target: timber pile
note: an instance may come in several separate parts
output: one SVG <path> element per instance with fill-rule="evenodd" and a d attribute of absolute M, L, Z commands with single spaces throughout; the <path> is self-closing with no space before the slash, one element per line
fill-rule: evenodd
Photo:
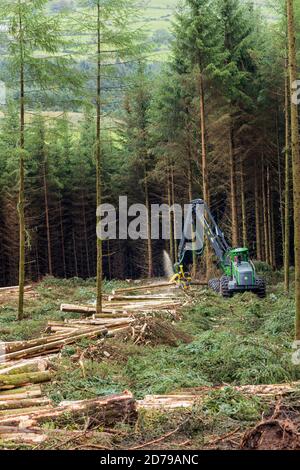
<path fill-rule="evenodd" d="M 69 312 L 75 312 L 84 314 L 88 316 L 95 315 L 96 318 L 103 318 L 104 315 L 126 316 L 135 315 L 143 315 L 157 311 L 162 312 L 167 312 L 176 313 L 176 310 L 184 305 L 185 299 L 183 300 L 178 294 L 178 290 L 176 286 L 176 292 L 158 293 L 152 294 L 148 292 L 149 288 L 149 284 L 147 287 L 143 286 L 139 286 L 136 288 L 121 289 L 112 293 L 111 295 L 107 295 L 105 300 L 102 305 L 102 310 L 101 314 L 96 314 L 96 305 L 61 304 L 60 311 Z M 142 289 L 147 289 L 146 293 L 135 295 L 126 295 L 127 292 L 131 292 L 131 290 Z M 150 285 L 150 288 L 165 286 L 166 284 L 169 286 L 174 284 L 166 283 L 159 283 L 161 284 Z"/>
<path fill-rule="evenodd" d="M 91 332 L 95 331 L 103 333 L 103 336 L 114 336 L 118 332 L 123 332 L 129 330 L 135 318 L 127 317 L 118 317 L 116 318 L 102 318 L 80 319 L 72 319 L 61 322 L 57 321 L 50 321 L 48 322 L 46 331 L 50 333 L 55 333 L 55 335 L 73 335 L 70 337 L 84 337 L 86 331 Z"/>
<path fill-rule="evenodd" d="M 100 424 L 109 426 L 121 422 L 132 423 L 137 419 L 136 403 L 131 393 L 126 391 L 123 394 L 100 397 L 94 399 L 90 399 L 74 401 L 63 401 L 57 407 L 50 403 L 36 408 L 29 408 L 21 410 L 10 410 L 0 415 L 0 426 L 16 426 L 23 429 L 35 427 L 40 425 L 48 421 L 54 421 L 61 425 L 71 418 L 73 422 L 82 423 L 86 422 L 87 418 L 89 419 L 89 428 L 99 426 Z"/>
<path fill-rule="evenodd" d="M 55 335 L 45 336 L 33 340 L 23 341 L 5 342 L 1 344 L 0 357 L 0 363 L 8 362 L 8 361 L 27 358 L 31 358 L 47 354 L 51 354 L 59 352 L 65 345 L 71 344 L 83 338 L 95 338 L 107 334 L 107 329 L 102 325 L 85 325 L 80 329 L 75 327 L 63 332 L 58 331 Z"/>
<path fill-rule="evenodd" d="M 18 297 L 19 291 L 19 287 L 17 286 L 12 286 L 10 287 L 1 287 L 0 290 L 0 303 L 2 303 L 12 299 L 12 300 Z M 24 297 L 27 299 L 31 298 L 35 298 L 38 294 L 34 291 L 33 286 L 29 285 L 24 287 Z"/>
<path fill-rule="evenodd" d="M 189 389 L 185 389 L 182 391 L 177 393 L 166 395 L 148 395 L 143 399 L 138 401 L 138 408 L 157 409 L 164 409 L 185 408 L 192 407 L 197 402 L 204 401 L 208 394 L 212 391 L 226 388 L 228 385 L 224 386 L 212 387 L 201 387 Z M 273 398 L 276 396 L 282 396 L 293 392 L 299 390 L 300 382 L 292 382 L 292 383 L 268 385 L 256 385 L 234 386 L 231 388 L 246 395 L 255 395 L 264 398 Z"/>
<path fill-rule="evenodd" d="M 5 390 L 7 395 L 9 390 L 27 386 L 27 385 L 40 383 L 48 381 L 51 379 L 51 374 L 48 369 L 49 365 L 49 360 L 47 359 L 38 357 L 32 360 L 22 360 L 13 362 L 8 364 L 5 362 L 0 363 L 0 390 Z M 2 396 L 0 395 L 0 401 Z"/>
<path fill-rule="evenodd" d="M 46 331 L 58 334 L 74 330 L 81 331 L 88 326 L 99 325 L 107 328 L 107 337 L 122 334 L 122 341 L 132 340 L 134 344 L 163 344 L 171 346 L 176 346 L 181 342 L 188 343 L 192 341 L 192 337 L 178 328 L 170 322 L 163 319 L 149 316 L 138 318 L 130 317 L 108 318 L 74 319 L 66 320 L 63 322 L 53 321 L 49 321 L 47 327 Z"/>

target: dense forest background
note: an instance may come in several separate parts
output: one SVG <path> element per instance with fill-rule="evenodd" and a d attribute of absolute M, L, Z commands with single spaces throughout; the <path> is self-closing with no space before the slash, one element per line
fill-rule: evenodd
<path fill-rule="evenodd" d="M 289 141 L 289 88 L 287 76 L 286 30 L 285 5 L 283 1 L 253 3 L 240 0 L 188 0 L 178 5 L 170 0 L 136 5 L 128 1 L 34 0 L 24 20 L 29 32 L 37 37 L 24 52 L 24 94 L 20 93 L 18 42 L 20 38 L 9 9 L 0 11 L 0 75 L 7 97 L 1 102 L 0 137 L 0 285 L 18 284 L 19 224 L 18 220 L 19 148 L 20 130 L 19 105 L 22 98 L 25 109 L 24 146 L 23 150 L 25 173 L 26 280 L 37 280 L 48 274 L 63 277 L 93 277 L 96 273 L 96 180 L 95 161 L 97 82 L 97 59 L 100 55 L 102 200 L 117 205 L 119 195 L 127 195 L 130 203 L 185 203 L 192 198 L 204 196 L 231 244 L 249 246 L 252 257 L 275 268 L 282 266 L 286 249 L 293 265 L 292 187 Z M 103 242 L 103 273 L 108 279 L 159 275 L 163 274 L 162 251 L 166 249 L 174 261 L 178 244 L 171 237 L 171 241 L 120 240 Z M 295 1 L 298 51 L 300 44 L 300 4 Z M 101 51 L 97 52 L 97 37 L 101 37 Z M 96 11 L 100 7 L 100 22 Z"/>

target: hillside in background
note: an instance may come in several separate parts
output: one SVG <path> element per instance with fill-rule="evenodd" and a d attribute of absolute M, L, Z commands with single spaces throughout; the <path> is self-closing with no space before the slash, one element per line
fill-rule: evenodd
<path fill-rule="evenodd" d="M 137 9 L 140 9 L 140 14 L 134 25 L 148 34 L 152 49 L 149 55 L 151 60 L 156 61 L 161 61 L 167 58 L 172 38 L 172 21 L 174 20 L 176 9 L 180 4 L 180 0 L 143 0 L 137 2 Z M 75 10 L 76 8 L 74 0 L 51 0 L 48 7 L 54 12 L 58 12 L 64 9 Z M 271 21 L 275 20 L 277 16 L 270 5 L 270 1 L 266 0 L 254 0 L 254 4 L 260 8 L 264 17 Z"/>

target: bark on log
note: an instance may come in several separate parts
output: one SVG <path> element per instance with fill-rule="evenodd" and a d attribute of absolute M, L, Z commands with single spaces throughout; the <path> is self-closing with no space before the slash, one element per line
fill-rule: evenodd
<path fill-rule="evenodd" d="M 21 361 L 12 365 L 7 366 L 7 363 L 4 368 L 3 366 L 0 370 L 0 375 L 15 374 L 34 372 L 39 372 L 44 371 L 48 368 L 49 362 L 45 359 L 41 359 L 39 358 L 38 360 L 30 359 L 32 360 Z"/>
<path fill-rule="evenodd" d="M 157 283 L 139 286 L 132 287 L 126 288 L 121 288 L 113 290 L 112 291 L 113 295 L 126 292 L 132 292 L 140 290 L 153 290 L 158 289 L 162 287 L 172 287 L 176 286 L 176 282 L 159 282 L 161 283 Z"/>
<path fill-rule="evenodd" d="M 4 375 L 0 376 L 0 390 L 8 390 L 14 388 L 20 387 L 25 385 L 45 382 L 51 380 L 51 374 L 48 370 L 43 372 L 39 372 L 27 373 L 16 374 Z"/>
<path fill-rule="evenodd" d="M 17 291 L 18 293 L 19 287 L 20 286 L 10 286 L 6 287 L 1 287 L 0 290 L 0 295 L 1 293 L 12 292 Z M 29 286 L 24 286 L 24 291 L 28 291 L 33 289 L 33 286 L 31 285 L 27 285 Z"/>
<path fill-rule="evenodd" d="M 189 389 L 184 389 L 177 393 L 165 395 L 148 395 L 142 400 L 138 400 L 137 403 L 138 408 L 144 408 L 157 409 L 155 408 L 169 409 L 185 407 L 191 407 L 197 401 L 203 401 L 212 390 L 221 390 L 229 386 L 219 386 L 217 387 L 197 387 Z M 248 395 L 254 395 L 266 398 L 289 393 L 299 389 L 300 382 L 292 382 L 292 383 L 265 385 L 252 385 L 236 386 L 230 387 L 235 390 Z"/>
<path fill-rule="evenodd" d="M 51 405 L 51 400 L 45 397 L 43 398 L 28 398 L 9 400 L 0 400 L 0 411 L 7 410 L 18 410 L 22 408 L 41 407 L 39 406 Z"/>
<path fill-rule="evenodd" d="M 37 385 L 33 385 L 35 386 L 30 385 L 30 386 L 21 387 L 14 389 L 2 391 L 0 391 L 0 404 L 2 402 L 1 401 L 14 400 L 20 400 L 32 398 L 38 398 L 42 396 L 41 386 Z"/>
<path fill-rule="evenodd" d="M 41 355 L 43 352 L 56 351 L 60 349 L 67 344 L 71 344 L 83 338 L 91 338 L 106 335 L 107 333 L 107 329 L 102 327 L 97 328 L 93 328 L 92 330 L 85 331 L 83 332 L 81 331 L 63 336 L 64 340 L 60 335 L 58 341 L 54 335 L 48 338 L 46 344 L 42 344 L 32 347 L 30 347 L 10 353 L 4 355 L 2 358 L 4 361 L 8 361 L 12 359 L 20 359 L 26 357 L 31 357 L 35 355 Z"/>

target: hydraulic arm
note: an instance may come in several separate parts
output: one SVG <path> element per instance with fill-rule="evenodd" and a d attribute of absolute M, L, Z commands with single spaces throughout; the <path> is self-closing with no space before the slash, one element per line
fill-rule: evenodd
<path fill-rule="evenodd" d="M 228 244 L 223 233 L 218 226 L 205 201 L 201 199 L 196 199 L 191 202 L 189 211 L 186 217 L 181 240 L 179 245 L 177 262 L 174 266 L 176 273 L 173 278 L 179 282 L 184 284 L 188 283 L 191 278 L 189 268 L 195 258 L 203 255 L 204 249 L 204 240 L 206 239 L 213 249 L 219 268 L 223 271 L 223 276 L 219 279 L 213 279 L 209 281 L 209 286 L 216 291 L 220 292 L 224 297 L 229 297 L 238 292 L 251 291 L 256 292 L 258 296 L 264 297 L 266 290 L 264 280 L 256 276 L 254 264 L 249 258 L 248 248 L 244 247 L 238 248 L 231 248 Z"/>

